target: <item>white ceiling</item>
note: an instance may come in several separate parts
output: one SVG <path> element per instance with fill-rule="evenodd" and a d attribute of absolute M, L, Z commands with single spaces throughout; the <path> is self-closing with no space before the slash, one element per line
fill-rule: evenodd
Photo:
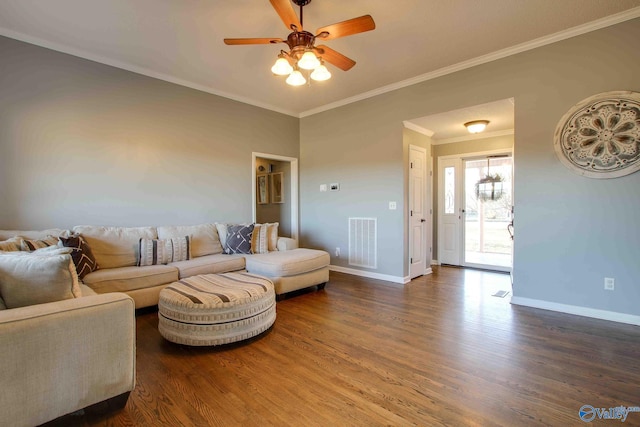
<path fill-rule="evenodd" d="M 295 88 L 285 84 L 283 78 L 271 75 L 270 68 L 283 45 L 227 46 L 222 42 L 224 37 L 286 37 L 288 32 L 268 0 L 0 0 L 0 34 L 100 62 L 299 117 L 399 87 L 640 16 L 640 0 L 396 0 L 392 1 L 342 0 L 315 0 L 304 8 L 304 26 L 309 30 L 366 14 L 372 15 L 376 23 L 376 30 L 326 42 L 329 46 L 358 62 L 348 73 L 329 65 L 333 78 L 328 81 Z"/>

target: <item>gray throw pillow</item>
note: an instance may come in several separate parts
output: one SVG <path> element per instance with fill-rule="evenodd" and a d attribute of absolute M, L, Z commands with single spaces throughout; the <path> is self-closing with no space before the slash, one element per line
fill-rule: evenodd
<path fill-rule="evenodd" d="M 254 228 L 254 224 L 248 225 L 227 225 L 227 234 L 225 244 L 225 254 L 252 254 L 251 250 L 252 236 Z"/>

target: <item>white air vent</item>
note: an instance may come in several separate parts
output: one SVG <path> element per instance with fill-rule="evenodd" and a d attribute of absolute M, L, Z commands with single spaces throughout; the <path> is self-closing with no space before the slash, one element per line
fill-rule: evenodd
<path fill-rule="evenodd" d="M 349 218 L 349 264 L 355 266 L 377 269 L 377 218 Z"/>

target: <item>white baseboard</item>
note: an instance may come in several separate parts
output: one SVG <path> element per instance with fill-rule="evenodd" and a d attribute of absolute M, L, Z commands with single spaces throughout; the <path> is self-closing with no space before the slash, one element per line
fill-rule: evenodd
<path fill-rule="evenodd" d="M 559 312 L 587 317 L 640 326 L 640 316 L 633 315 L 590 308 L 563 304 L 527 298 L 512 296 L 511 303 L 512 304 Z"/>
<path fill-rule="evenodd" d="M 436 266 L 440 265 L 439 261 L 437 260 L 431 260 L 431 265 L 436 265 Z"/>
<path fill-rule="evenodd" d="M 409 277 L 404 277 L 394 276 L 355 269 L 333 265 L 329 265 L 329 270 L 358 276 L 381 280 L 402 284 L 406 284 L 410 281 Z"/>

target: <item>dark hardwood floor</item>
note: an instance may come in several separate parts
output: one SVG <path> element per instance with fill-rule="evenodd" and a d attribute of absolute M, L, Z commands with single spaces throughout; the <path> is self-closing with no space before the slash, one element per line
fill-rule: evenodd
<path fill-rule="evenodd" d="M 491 296 L 500 289 L 510 290 L 509 275 L 442 267 L 404 286 L 332 272 L 330 281 L 323 291 L 304 293 L 277 303 L 277 321 L 269 331 L 250 341 L 219 348 L 192 348 L 166 342 L 157 331 L 157 312 L 148 310 L 137 314 L 137 385 L 122 411 L 67 416 L 49 425 L 112 426 L 257 426 L 280 425 L 313 426 L 383 425 L 458 426 L 585 426 L 578 413 L 583 404 L 599 408 L 640 405 L 640 327 L 509 305 L 509 299 Z M 624 425 L 640 425 L 640 413 L 630 413 Z M 590 425 L 619 425 L 619 420 L 596 420 Z"/>

